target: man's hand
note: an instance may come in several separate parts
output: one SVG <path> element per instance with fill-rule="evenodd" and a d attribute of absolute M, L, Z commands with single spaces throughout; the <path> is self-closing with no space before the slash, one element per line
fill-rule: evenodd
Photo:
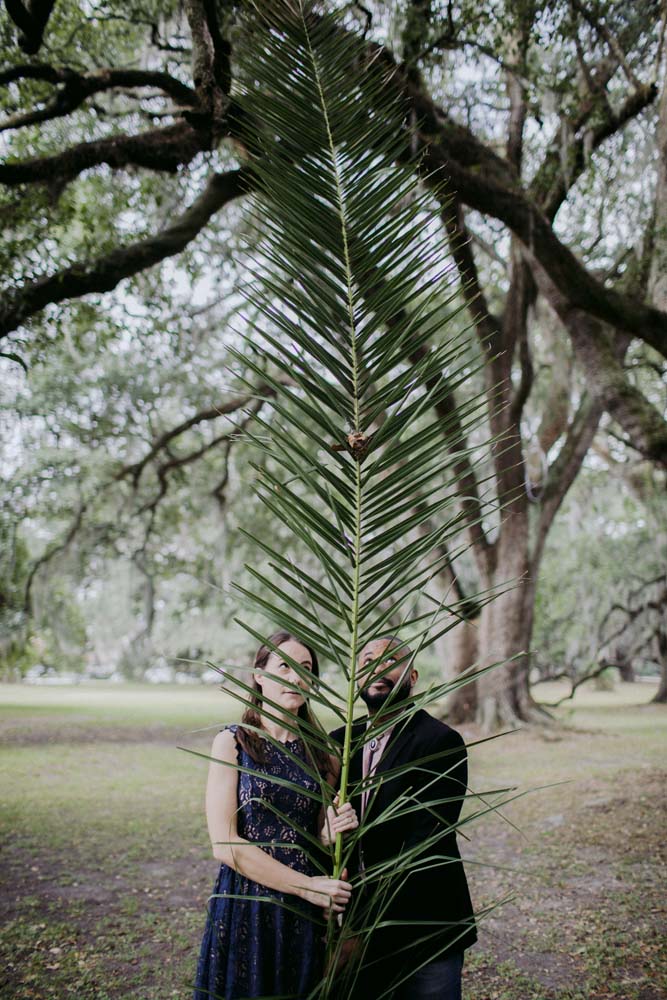
<path fill-rule="evenodd" d="M 360 947 L 360 938 L 356 936 L 344 939 L 335 953 L 335 961 L 336 971 L 338 972 L 345 968 L 351 961 L 355 959 Z"/>

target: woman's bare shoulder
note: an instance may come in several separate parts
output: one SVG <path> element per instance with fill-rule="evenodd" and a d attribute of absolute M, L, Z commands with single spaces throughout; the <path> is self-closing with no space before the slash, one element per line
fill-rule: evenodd
<path fill-rule="evenodd" d="M 213 740 L 211 755 L 217 758 L 236 763 L 237 759 L 237 743 L 235 731 L 230 728 L 225 728 L 216 734 Z"/>

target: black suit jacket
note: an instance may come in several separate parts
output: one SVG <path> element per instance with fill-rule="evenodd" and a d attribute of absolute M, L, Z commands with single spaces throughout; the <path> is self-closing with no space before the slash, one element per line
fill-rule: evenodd
<path fill-rule="evenodd" d="M 408 969 L 467 948 L 476 941 L 474 914 L 453 826 L 457 822 L 467 787 L 467 751 L 459 733 L 420 709 L 405 722 L 397 725 L 377 766 L 363 825 L 371 824 L 359 839 L 359 849 L 353 857 L 351 866 L 364 873 L 365 914 L 361 923 L 368 925 L 382 908 L 381 920 L 392 923 L 373 932 L 365 961 L 374 970 L 371 978 L 376 983 L 379 976 L 388 981 Z M 360 744 L 351 758 L 349 778 L 350 799 L 361 817 L 362 748 Z M 352 743 L 362 744 L 366 718 L 353 722 Z M 372 877 L 381 865 L 391 877 L 378 882 Z M 342 745 L 345 730 L 337 729 L 331 737 Z M 395 768 L 410 762 L 413 766 L 397 775 Z M 410 874 L 402 873 L 407 865 Z"/>

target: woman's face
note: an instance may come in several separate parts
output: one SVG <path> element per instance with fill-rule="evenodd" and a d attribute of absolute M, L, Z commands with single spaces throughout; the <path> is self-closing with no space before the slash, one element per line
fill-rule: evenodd
<path fill-rule="evenodd" d="M 305 693 L 310 686 L 308 677 L 297 672 L 285 658 L 286 656 L 308 671 L 312 671 L 312 657 L 308 650 L 300 643 L 294 640 L 288 640 L 280 645 L 276 651 L 270 653 L 263 672 L 255 674 L 255 679 L 261 690 L 264 697 L 269 701 L 295 715 L 306 700 Z M 286 685 L 292 685 L 301 690 L 296 690 Z"/>

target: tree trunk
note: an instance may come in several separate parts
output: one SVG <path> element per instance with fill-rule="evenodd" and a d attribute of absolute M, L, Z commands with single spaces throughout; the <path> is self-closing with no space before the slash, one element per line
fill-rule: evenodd
<path fill-rule="evenodd" d="M 649 297 L 659 309 L 667 309 L 667 84 L 663 83 L 659 107 L 658 144 L 659 150 L 658 171 L 655 200 L 655 219 L 653 251 L 649 284 Z M 667 631 L 661 628 L 657 631 L 657 646 L 660 669 L 660 680 L 657 693 L 651 701 L 661 704 L 667 704 Z"/>
<path fill-rule="evenodd" d="M 664 83 L 660 97 L 657 136 L 659 153 L 657 165 L 657 180 L 655 196 L 655 213 L 653 249 L 649 282 L 649 298 L 656 307 L 663 310 L 667 309 L 667 83 Z"/>
<path fill-rule="evenodd" d="M 618 651 L 616 657 L 616 665 L 619 671 L 621 681 L 628 683 L 632 683 L 636 681 L 633 662 L 628 656 L 626 652 Z"/>
<path fill-rule="evenodd" d="M 155 581 L 153 575 L 146 567 L 141 556 L 135 555 L 132 560 L 133 565 L 138 569 L 142 576 L 142 586 L 143 610 L 138 631 L 130 639 L 123 655 L 121 668 L 126 676 L 130 679 L 140 679 L 152 664 L 154 655 L 153 642 L 153 630 L 155 619 Z"/>
<path fill-rule="evenodd" d="M 483 609 L 480 625 L 480 666 L 497 665 L 477 681 L 477 721 L 486 733 L 526 720 L 523 707 L 529 697 L 527 680 L 528 658 L 525 654 L 528 647 L 523 611 L 525 603 L 524 594 L 525 584 L 515 583 L 512 588 Z"/>
<path fill-rule="evenodd" d="M 478 661 L 480 617 L 473 620 L 461 622 L 447 634 L 445 646 L 446 655 L 445 676 L 448 681 L 453 681 L 465 671 L 471 668 Z M 475 718 L 477 711 L 477 696 L 476 683 L 472 681 L 458 688 L 450 695 L 443 716 L 455 725 Z"/>
<path fill-rule="evenodd" d="M 667 704 L 667 631 L 661 630 L 657 633 L 658 656 L 660 667 L 660 681 L 658 689 L 652 701 L 654 703 Z"/>
<path fill-rule="evenodd" d="M 529 576 L 528 529 L 527 511 L 509 516 L 502 527 L 493 577 L 487 585 L 502 588 L 503 592 L 482 609 L 479 633 L 479 659 L 480 667 L 500 663 L 477 681 L 477 721 L 486 732 L 528 721 L 544 721 L 546 716 L 531 696 L 529 684 L 530 647 L 532 636 L 535 581 Z"/>

